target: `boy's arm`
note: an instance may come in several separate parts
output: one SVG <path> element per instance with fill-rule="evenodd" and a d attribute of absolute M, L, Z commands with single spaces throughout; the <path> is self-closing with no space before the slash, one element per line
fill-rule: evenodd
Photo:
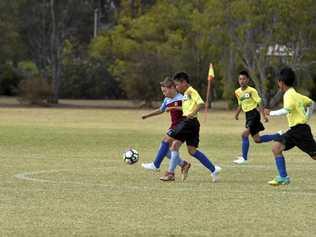
<path fill-rule="evenodd" d="M 238 104 L 237 111 L 236 109 L 235 116 L 235 120 L 238 120 L 239 119 L 239 115 L 242 110 L 241 106 L 241 102 L 239 98 L 239 96 L 237 92 L 237 89 L 235 92 L 235 96 L 237 100 Z"/>
<path fill-rule="evenodd" d="M 283 108 L 280 108 L 282 109 L 272 111 L 268 109 L 265 109 L 265 114 L 269 116 L 279 116 L 286 115 L 293 110 L 295 102 L 293 98 L 291 97 L 284 97 Z"/>
<path fill-rule="evenodd" d="M 165 111 L 166 112 L 170 112 L 172 110 L 182 110 L 182 107 L 180 106 L 174 106 L 172 107 L 167 107 Z"/>
<path fill-rule="evenodd" d="M 262 115 L 262 116 L 264 120 L 264 122 L 268 122 L 269 121 L 267 115 L 265 113 L 264 109 L 262 105 L 259 105 L 259 110 Z"/>
<path fill-rule="evenodd" d="M 159 115 L 163 113 L 165 113 L 159 109 L 157 109 L 153 111 L 144 115 L 142 115 L 142 119 L 144 119 L 155 116 Z"/>
<path fill-rule="evenodd" d="M 314 101 L 308 97 L 307 96 L 303 96 L 304 103 L 305 109 L 305 115 L 306 115 L 309 120 L 312 115 L 314 108 Z"/>
<path fill-rule="evenodd" d="M 197 91 L 193 90 L 195 91 L 192 91 L 190 95 L 192 99 L 195 103 L 196 104 L 194 108 L 191 113 L 186 116 L 190 119 L 191 119 L 197 116 L 197 113 L 202 109 L 205 104 L 203 100 Z"/>
<path fill-rule="evenodd" d="M 239 119 L 239 115 L 242 110 L 240 106 L 238 106 L 238 107 L 235 114 L 235 119 L 238 120 Z"/>
<path fill-rule="evenodd" d="M 264 122 L 268 122 L 268 120 L 267 116 L 264 111 L 264 109 L 262 105 L 262 100 L 260 96 L 258 94 L 257 90 L 254 90 L 252 95 L 253 97 L 253 98 L 258 105 L 258 108 L 264 120 Z"/>
<path fill-rule="evenodd" d="M 307 107 L 306 108 L 306 114 L 308 118 L 309 120 L 312 115 L 314 110 L 314 104 L 316 104 L 312 101 L 310 105 Z"/>
<path fill-rule="evenodd" d="M 272 116 L 280 116 L 288 114 L 288 110 L 284 108 L 281 109 L 272 111 L 268 109 L 264 109 L 264 111 L 265 115 Z"/>

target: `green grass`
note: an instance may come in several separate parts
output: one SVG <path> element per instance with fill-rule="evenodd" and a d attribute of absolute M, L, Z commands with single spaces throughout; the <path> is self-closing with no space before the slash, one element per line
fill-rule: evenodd
<path fill-rule="evenodd" d="M 271 187 L 265 183 L 276 175 L 270 144 L 255 145 L 251 143 L 249 165 L 235 167 L 231 162 L 240 152 L 240 134 L 243 128 L 243 117 L 238 121 L 233 120 L 233 112 L 216 112 L 210 111 L 208 121 L 203 123 L 203 113 L 201 117 L 201 141 L 200 148 L 216 163 L 223 167 L 220 183 L 213 184 L 209 173 L 195 160 L 188 156 L 184 147 L 180 152 L 183 158 L 191 161 L 193 165 L 186 182 L 182 183 L 179 178 L 173 183 L 163 183 L 158 179 L 161 174 L 145 171 L 140 167 L 140 163 L 152 160 L 169 123 L 167 115 L 142 121 L 139 116 L 146 111 L 128 110 L 61 109 L 34 109 L 9 108 L 1 109 L 0 124 L 0 147 L 1 151 L 0 180 L 0 236 L 172 236 L 316 236 L 316 185 L 316 163 L 296 148 L 286 153 L 288 172 L 292 179 L 292 184 L 284 187 Z M 140 162 L 134 165 L 125 165 L 119 154 L 129 145 L 140 151 Z M 266 125 L 266 133 L 287 128 L 285 118 L 276 118 Z M 168 162 L 163 162 L 162 171 L 166 170 Z M 311 123 L 316 130 L 315 117 Z"/>

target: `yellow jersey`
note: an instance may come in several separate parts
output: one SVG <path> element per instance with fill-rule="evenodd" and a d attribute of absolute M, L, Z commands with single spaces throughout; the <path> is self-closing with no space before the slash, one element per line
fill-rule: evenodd
<path fill-rule="evenodd" d="M 289 127 L 292 127 L 299 124 L 303 124 L 307 123 L 308 119 L 308 117 L 306 113 L 306 107 L 309 107 L 313 102 L 311 99 L 306 96 L 302 95 L 301 94 L 296 92 L 294 88 L 289 88 L 285 93 L 283 97 L 284 109 L 286 109 L 288 112 L 287 116 Z"/>
<path fill-rule="evenodd" d="M 187 116 L 193 112 L 198 104 L 204 104 L 204 102 L 197 91 L 192 87 L 190 86 L 184 93 L 182 100 L 182 106 L 183 116 Z M 198 115 L 194 116 L 197 117 L 197 116 Z"/>
<path fill-rule="evenodd" d="M 247 112 L 252 110 L 256 108 L 261 102 L 261 98 L 260 98 L 256 89 L 252 87 L 248 86 L 247 87 L 247 88 L 243 90 L 240 88 L 236 90 L 235 91 L 235 95 L 238 101 L 238 105 L 241 107 L 244 112 Z"/>

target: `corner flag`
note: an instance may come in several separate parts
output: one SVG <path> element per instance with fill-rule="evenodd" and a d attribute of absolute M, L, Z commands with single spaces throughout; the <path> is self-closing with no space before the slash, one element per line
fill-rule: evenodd
<path fill-rule="evenodd" d="M 210 81 L 211 80 L 215 79 L 215 76 L 213 67 L 212 62 L 209 66 L 208 80 Z"/>
<path fill-rule="evenodd" d="M 206 96 L 205 111 L 205 121 L 207 121 L 208 112 L 209 102 L 209 98 L 211 94 L 212 81 L 216 78 L 215 77 L 213 66 L 211 62 L 209 66 L 208 79 L 208 83 Z"/>

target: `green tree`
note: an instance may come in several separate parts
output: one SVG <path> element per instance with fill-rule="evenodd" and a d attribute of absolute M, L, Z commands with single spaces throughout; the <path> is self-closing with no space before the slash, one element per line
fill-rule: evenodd
<path fill-rule="evenodd" d="M 268 86 L 267 73 L 272 67 L 276 70 L 283 64 L 290 65 L 296 69 L 301 68 L 304 63 L 304 58 L 309 48 L 314 44 L 313 35 L 315 31 L 315 1 L 309 0 L 295 0 L 291 1 L 285 0 L 276 1 L 270 0 L 262 1 L 240 0 L 229 1 L 231 2 L 226 6 L 230 9 L 231 21 L 234 25 L 233 30 L 229 36 L 235 51 L 240 60 L 241 64 L 249 71 L 263 97 L 269 100 L 267 92 Z"/>
<path fill-rule="evenodd" d="M 119 19 L 119 23 L 113 30 L 102 35 L 95 39 L 90 48 L 91 56 L 102 59 L 109 70 L 120 83 L 130 98 L 134 98 L 143 99 L 149 104 L 160 95 L 159 90 L 159 81 L 166 75 L 171 75 L 175 72 L 181 70 L 186 71 L 192 75 L 193 84 L 200 89 L 205 87 L 208 67 L 210 62 L 218 60 L 220 49 L 211 43 L 218 41 L 218 37 L 213 36 L 217 27 L 209 27 L 213 25 L 204 20 L 206 13 L 206 7 L 204 1 L 167 1 L 157 3 L 150 9 L 143 14 L 137 17 L 123 17 Z"/>
<path fill-rule="evenodd" d="M 20 21 L 22 32 L 29 47 L 28 53 L 39 69 L 42 76 L 47 80 L 52 80 L 53 95 L 50 102 L 58 103 L 60 88 L 63 76 L 64 63 L 64 50 L 66 40 L 70 40 L 75 39 L 79 40 L 83 43 L 88 41 L 92 38 L 93 32 L 93 23 L 94 1 L 76 0 L 59 1 L 51 0 L 50 1 L 44 0 L 39 1 L 31 0 L 24 0 L 24 1 L 20 8 Z"/>

